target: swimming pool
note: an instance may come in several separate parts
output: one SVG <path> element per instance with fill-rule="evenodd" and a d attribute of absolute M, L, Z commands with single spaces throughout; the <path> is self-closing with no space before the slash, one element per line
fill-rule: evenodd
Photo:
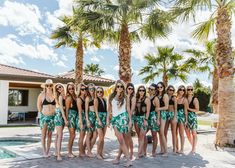
<path fill-rule="evenodd" d="M 15 146 L 22 145 L 26 145 L 38 142 L 39 141 L 31 140 L 11 140 L 7 139 L 9 140 L 0 140 L 0 146 Z"/>
<path fill-rule="evenodd" d="M 16 157 L 16 155 L 12 153 L 0 148 L 0 159 L 14 158 Z"/>

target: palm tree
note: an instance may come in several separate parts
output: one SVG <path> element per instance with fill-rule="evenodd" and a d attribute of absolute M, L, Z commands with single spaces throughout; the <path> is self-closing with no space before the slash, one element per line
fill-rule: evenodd
<path fill-rule="evenodd" d="M 171 48 L 167 47 L 157 47 L 157 54 L 153 55 L 149 53 L 144 57 L 147 62 L 147 65 L 141 68 L 139 75 L 147 74 L 148 75 L 142 79 L 146 83 L 154 80 L 156 76 L 158 76 L 162 74 L 162 80 L 165 86 L 169 85 L 168 84 L 168 80 L 172 79 L 173 78 L 178 78 L 185 82 L 187 79 L 187 75 L 188 71 L 187 68 L 183 68 L 183 64 L 178 63 L 183 59 L 183 56 L 177 53 L 173 53 L 174 47 Z"/>
<path fill-rule="evenodd" d="M 91 63 L 92 64 L 86 64 L 85 68 L 84 69 L 85 74 L 96 75 L 97 76 L 101 76 L 102 73 L 103 75 L 104 71 L 104 70 L 99 67 L 99 64 L 95 64 Z"/>
<path fill-rule="evenodd" d="M 201 72 L 207 72 L 209 73 L 209 77 L 210 77 L 212 73 L 212 92 L 211 103 L 213 107 L 213 112 L 216 113 L 218 112 L 217 107 L 218 109 L 218 85 L 219 79 L 217 74 L 217 70 L 215 48 L 216 40 L 212 40 L 210 41 L 206 41 L 204 45 L 205 49 L 204 51 L 199 50 L 191 49 L 186 50 L 185 52 L 192 55 L 194 57 L 190 57 L 186 62 L 186 65 L 191 68 Z"/>
<path fill-rule="evenodd" d="M 52 32 L 51 39 L 53 39 L 57 40 L 57 42 L 54 47 L 57 48 L 64 46 L 74 48 L 76 49 L 76 53 L 75 60 L 76 58 L 75 65 L 75 84 L 81 83 L 83 80 L 83 66 L 84 48 L 87 48 L 89 44 L 90 45 L 94 45 L 99 48 L 99 44 L 97 41 L 93 41 L 91 40 L 92 38 L 90 32 L 82 30 L 82 25 L 83 25 L 85 21 L 81 18 L 77 18 L 77 14 L 82 11 L 77 10 L 73 9 L 73 15 L 71 16 L 64 16 L 59 19 L 65 24 L 61 27 L 58 27 L 57 29 Z"/>
<path fill-rule="evenodd" d="M 235 130 L 235 117 L 234 113 L 235 105 L 235 90 L 233 86 L 234 72 L 234 57 L 232 53 L 231 32 L 232 21 L 232 17 L 235 12 L 235 0 L 214 0 L 216 1 L 208 0 L 176 0 L 175 6 L 172 11 L 176 16 L 180 16 L 184 20 L 188 20 L 191 16 L 195 16 L 195 12 L 199 9 L 214 9 L 214 11 L 208 20 L 204 22 L 198 24 L 197 27 L 193 33 L 193 36 L 201 40 L 208 38 L 209 33 L 215 29 L 217 34 L 216 45 L 216 51 L 217 73 L 219 78 L 218 95 L 218 105 L 219 121 L 217 129 L 216 138 L 215 144 L 222 147 L 227 146 L 234 145 Z"/>
<path fill-rule="evenodd" d="M 141 36 L 146 37 L 152 40 L 157 37 L 165 37 L 169 29 L 169 19 L 167 13 L 159 8 L 158 4 L 159 0 L 146 0 L 142 1 L 138 0 L 127 0 L 123 1 L 119 0 L 77 0 L 78 7 L 82 8 L 87 11 L 83 15 L 83 17 L 86 17 L 89 21 L 86 28 L 88 28 L 92 31 L 96 33 L 100 38 L 118 45 L 119 49 L 119 78 L 126 82 L 130 82 L 132 74 L 131 71 L 131 51 L 132 43 L 140 40 Z"/>

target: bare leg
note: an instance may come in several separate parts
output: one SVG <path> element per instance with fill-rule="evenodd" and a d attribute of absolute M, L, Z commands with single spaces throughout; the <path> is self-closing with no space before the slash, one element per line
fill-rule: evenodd
<path fill-rule="evenodd" d="M 63 133 L 63 126 L 57 126 L 56 128 L 57 132 L 56 137 L 57 141 L 56 139 L 56 151 L 57 153 L 56 152 L 57 160 L 62 160 L 61 155 L 61 148 Z"/>
<path fill-rule="evenodd" d="M 193 142 L 192 149 L 192 153 L 195 153 L 196 152 L 197 138 L 197 134 L 196 130 L 193 130 L 192 132 Z"/>
<path fill-rule="evenodd" d="M 184 124 L 179 124 L 179 128 L 180 140 L 181 145 L 180 152 L 181 153 L 185 152 L 184 151 L 184 144 L 185 140 L 184 133 Z"/>
<path fill-rule="evenodd" d="M 166 141 L 167 143 L 167 135 L 170 123 L 170 121 L 166 121 L 164 131 L 164 133 Z"/>
<path fill-rule="evenodd" d="M 178 140 L 179 128 L 179 124 L 177 124 L 176 129 L 176 153 L 180 152 L 179 151 L 179 144 Z"/>
<path fill-rule="evenodd" d="M 189 142 L 190 142 L 191 146 L 193 145 L 193 138 L 191 134 L 190 130 L 187 126 L 185 129 L 185 131 L 186 135 Z"/>
<path fill-rule="evenodd" d="M 41 133 L 41 141 L 43 153 L 44 157 L 48 157 L 46 150 L 46 139 L 47 129 L 47 125 L 46 125 L 42 128 Z"/>
<path fill-rule="evenodd" d="M 166 156 L 167 154 L 167 148 L 166 139 L 164 133 L 165 126 L 165 122 L 162 118 L 161 120 L 160 123 L 161 121 L 160 130 L 160 137 L 162 144 L 161 143 L 162 146 L 162 151 L 163 149 L 162 153 L 163 151 L 163 156 Z"/>
<path fill-rule="evenodd" d="M 172 140 L 173 149 L 173 153 L 176 153 L 176 131 L 177 123 L 173 120 L 170 121 L 171 126 Z"/>
<path fill-rule="evenodd" d="M 102 146 L 104 143 L 103 144 L 104 139 L 104 135 L 103 130 L 104 129 L 100 128 L 98 130 L 97 128 L 98 135 L 99 139 L 98 137 L 97 148 L 97 158 L 99 159 L 103 159 L 102 156 Z"/>
<path fill-rule="evenodd" d="M 90 157 L 94 157 L 94 156 L 91 151 L 91 140 L 93 132 L 87 132 L 86 138 L 85 142 L 86 141 L 87 152 L 87 156 Z"/>
<path fill-rule="evenodd" d="M 75 137 L 75 129 L 73 128 L 69 128 L 69 135 L 68 150 L 68 157 L 72 157 L 71 158 L 75 157 L 72 151 L 73 144 Z"/>
<path fill-rule="evenodd" d="M 145 152 L 144 143 L 145 141 L 144 140 L 146 137 L 146 131 L 142 130 L 140 130 L 140 133 L 139 140 L 140 138 L 139 142 L 140 140 L 139 147 L 138 156 L 139 158 L 143 156 L 144 156 Z"/>
<path fill-rule="evenodd" d="M 117 138 L 122 151 L 123 151 L 124 154 L 127 160 L 127 162 L 125 166 L 128 167 L 132 165 L 132 163 L 129 157 L 129 152 L 125 142 L 123 134 L 121 133 L 114 127 L 115 134 Z"/>
<path fill-rule="evenodd" d="M 96 142 L 98 135 L 97 131 L 96 129 L 93 133 L 91 141 L 91 149 L 92 149 Z"/>
<path fill-rule="evenodd" d="M 155 157 L 156 156 L 156 152 L 158 141 L 157 136 L 157 132 L 153 131 L 151 131 L 153 140 L 152 152 L 152 156 Z"/>
<path fill-rule="evenodd" d="M 103 159 L 104 157 L 103 153 L 104 143 L 104 139 L 101 144 L 101 155 Z M 104 138 L 105 138 L 105 134 L 106 134 L 107 127 L 105 127 L 102 129 Z"/>
<path fill-rule="evenodd" d="M 84 131 L 80 131 L 80 134 L 78 142 L 79 152 L 79 156 L 81 157 L 86 156 L 85 151 L 84 140 L 86 132 Z"/>
<path fill-rule="evenodd" d="M 50 152 L 49 154 L 51 144 L 52 136 L 52 132 L 50 131 L 48 131 L 47 136 L 48 136 L 47 139 L 47 152 L 46 150 L 47 156 L 50 156 Z"/>

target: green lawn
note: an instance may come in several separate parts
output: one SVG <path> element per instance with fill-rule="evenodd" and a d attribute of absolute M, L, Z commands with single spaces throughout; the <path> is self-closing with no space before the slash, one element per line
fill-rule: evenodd
<path fill-rule="evenodd" d="M 211 126 L 212 124 L 212 122 L 206 121 L 198 121 L 199 126 L 200 125 L 204 125 Z"/>

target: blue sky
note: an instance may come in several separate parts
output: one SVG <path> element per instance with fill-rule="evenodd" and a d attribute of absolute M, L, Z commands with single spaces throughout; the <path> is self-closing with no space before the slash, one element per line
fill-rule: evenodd
<path fill-rule="evenodd" d="M 67 14 L 71 14 L 72 0 L 0 0 L 0 63 L 5 64 L 56 75 L 70 70 L 74 68 L 74 60 L 75 50 L 68 48 L 53 49 L 53 45 L 55 41 L 50 40 L 50 34 L 56 27 L 61 26 L 61 22 L 57 18 L 62 15 Z M 186 23 L 173 25 L 173 30 L 167 39 L 157 39 L 155 43 L 144 39 L 139 43 L 132 44 L 132 68 L 134 73 L 133 80 L 135 84 L 141 83 L 141 76 L 137 76 L 140 69 L 146 62 L 142 59 L 147 52 L 154 53 L 156 46 L 175 46 L 175 51 L 180 52 L 188 48 L 203 49 L 201 44 L 190 37 L 190 33 L 193 29 L 194 22 L 190 22 Z M 97 63 L 105 70 L 105 77 L 116 79 L 118 78 L 118 53 L 115 45 L 109 45 L 108 43 L 103 45 L 101 49 L 89 48 L 85 51 L 84 64 Z M 196 74 L 192 72 L 189 76 L 188 83 L 192 83 L 197 77 L 206 85 L 210 85 L 211 80 L 207 78 L 207 74 Z M 210 11 L 197 12 L 196 21 L 200 22 L 209 17 Z M 235 26 L 233 26 L 232 34 L 233 46 L 235 42 Z M 178 85 L 182 83 L 180 80 L 173 80 L 169 83 Z M 210 34 L 210 39 L 214 38 L 214 34 Z M 156 82 L 160 80 L 160 77 L 155 79 Z"/>

